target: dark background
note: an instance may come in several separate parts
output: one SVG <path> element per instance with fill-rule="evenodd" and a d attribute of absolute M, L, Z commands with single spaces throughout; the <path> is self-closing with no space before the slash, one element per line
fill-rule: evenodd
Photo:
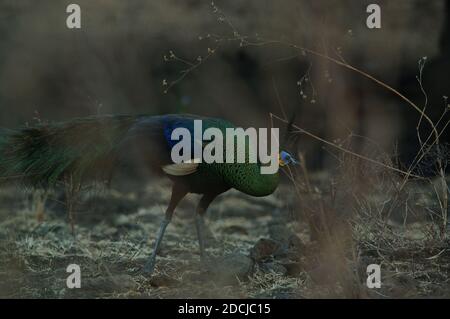
<path fill-rule="evenodd" d="M 163 80 L 176 80 L 187 66 L 175 61 L 165 62 L 163 58 L 171 50 L 179 57 L 193 62 L 198 55 L 206 55 L 208 47 L 215 46 L 209 39 L 199 40 L 199 36 L 215 33 L 229 38 L 233 33 L 225 24 L 218 22 L 209 1 L 139 1 L 76 1 L 82 9 L 82 30 L 69 30 L 66 26 L 66 7 L 70 1 L 1 0 L 0 8 L 0 126 L 13 128 L 39 119 L 44 121 L 65 120 L 73 117 L 112 113 L 161 113 L 184 112 L 223 117 L 245 126 L 268 126 L 269 111 L 281 115 L 280 103 L 288 115 L 296 114 L 296 124 L 329 140 L 343 139 L 351 132 L 366 136 L 388 152 L 393 152 L 395 145 L 403 161 L 408 162 L 415 153 L 417 145 L 416 125 L 420 115 L 403 101 L 370 81 L 325 60 L 308 56 L 290 57 L 296 52 L 280 46 L 240 47 L 237 41 L 224 46 L 211 58 L 164 94 Z M 449 94 L 450 72 L 450 6 L 446 0 L 412 0 L 376 1 L 382 7 L 382 29 L 373 31 L 366 27 L 366 7 L 371 1 L 330 0 L 310 1 L 286 1 L 253 0 L 240 2 L 219 1 L 215 2 L 241 34 L 281 39 L 337 57 L 337 52 L 348 62 L 393 86 L 423 108 L 424 98 L 416 79 L 419 72 L 418 59 L 427 56 L 423 77 L 423 86 L 428 95 L 427 113 L 436 121 L 446 107 L 443 96 Z M 311 138 L 302 136 L 299 143 L 312 166 L 321 167 L 328 162 L 321 144 Z M 303 90 L 307 97 L 302 98 L 297 81 L 308 71 L 316 95 L 308 84 Z M 423 133 L 429 132 L 428 124 L 422 124 Z M 448 143 L 448 135 L 441 138 Z"/>

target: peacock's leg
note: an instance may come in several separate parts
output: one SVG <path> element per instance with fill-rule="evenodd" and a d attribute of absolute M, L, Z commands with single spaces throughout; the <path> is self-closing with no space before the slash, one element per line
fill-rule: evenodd
<path fill-rule="evenodd" d="M 201 199 L 197 207 L 196 218 L 195 223 L 196 221 L 196 227 L 199 245 L 200 252 L 200 256 L 202 263 L 205 259 L 205 234 L 206 226 L 204 220 L 204 216 L 209 206 L 214 199 L 218 194 L 211 195 L 206 193 Z"/>
<path fill-rule="evenodd" d="M 159 229 L 154 248 L 149 260 L 147 262 L 144 267 L 144 272 L 147 273 L 152 274 L 154 270 L 156 261 L 156 256 L 163 238 L 165 231 L 170 222 L 170 219 L 165 218 L 162 222 Z"/>
<path fill-rule="evenodd" d="M 198 238 L 200 253 L 201 262 L 202 261 L 204 261 L 205 256 L 205 252 L 204 233 L 204 228 L 205 226 L 204 219 L 203 215 L 201 215 L 197 214 L 196 219 L 196 227 Z"/>
<path fill-rule="evenodd" d="M 161 244 L 165 231 L 171 220 L 176 207 L 181 200 L 187 193 L 184 189 L 175 184 L 172 189 L 172 193 L 170 202 L 165 214 L 165 217 L 160 226 L 157 236 L 153 252 L 144 267 L 144 273 L 152 274 L 154 270 L 156 261 L 156 256 Z"/>

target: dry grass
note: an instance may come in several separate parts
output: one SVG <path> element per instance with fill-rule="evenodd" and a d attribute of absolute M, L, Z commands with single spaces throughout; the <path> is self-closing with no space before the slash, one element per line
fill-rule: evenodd
<path fill-rule="evenodd" d="M 274 255 L 255 264 L 250 274 L 238 280 L 223 282 L 200 264 L 197 243 L 192 219 L 194 199 L 189 199 L 182 204 L 169 228 L 159 257 L 155 276 L 147 278 L 140 271 L 151 250 L 151 245 L 169 195 L 169 185 L 150 184 L 139 193 L 114 190 L 84 194 L 77 214 L 76 235 L 72 236 L 64 207 L 53 202 L 54 194 L 50 194 L 43 221 L 36 218 L 33 202 L 23 196 L 23 192 L 13 189 L 1 189 L 0 227 L 1 249 L 0 296 L 5 297 L 28 298 L 70 298 L 74 297 L 103 298 L 217 298 L 221 297 L 240 298 L 264 297 L 270 298 L 371 298 L 450 297 L 448 282 L 450 278 L 448 240 L 440 237 L 439 223 L 428 216 L 430 211 L 440 212 L 433 185 L 411 179 L 399 195 L 397 186 L 402 177 L 380 167 L 341 153 L 338 157 L 340 165 L 333 173 L 314 174 L 300 169 L 295 176 L 295 189 L 290 182 L 268 198 L 254 199 L 235 192 L 224 195 L 211 207 L 209 225 L 215 237 L 208 250 L 210 256 L 220 258 L 235 252 L 248 256 L 259 238 L 279 239 L 289 232 L 295 233 L 301 242 L 297 252 L 290 257 Z M 367 264 L 380 263 L 382 271 L 382 289 L 368 289 L 365 285 Z M 66 289 L 66 268 L 71 263 L 78 263 L 82 269 L 82 289 Z"/>

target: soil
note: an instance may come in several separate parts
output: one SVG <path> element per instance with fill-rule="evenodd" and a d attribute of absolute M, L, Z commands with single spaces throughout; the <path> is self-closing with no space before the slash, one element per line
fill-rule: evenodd
<path fill-rule="evenodd" d="M 299 213 L 298 202 L 290 184 L 282 185 L 273 195 L 263 198 L 252 198 L 235 191 L 230 191 L 216 199 L 208 212 L 207 262 L 201 263 L 194 223 L 194 208 L 199 196 L 190 195 L 181 203 L 167 231 L 158 255 L 156 270 L 151 277 L 141 271 L 151 253 L 156 234 L 170 195 L 170 185 L 165 182 L 147 184 L 135 192 L 132 188 L 92 190 L 84 193 L 77 208 L 74 235 L 68 222 L 64 206 L 57 191 L 51 194 L 43 206 L 36 202 L 35 192 L 6 186 L 0 190 L 0 298 L 274 298 L 321 298 L 338 297 L 367 298 L 450 297 L 449 272 L 450 253 L 447 242 L 427 246 L 425 237 L 420 235 L 426 224 L 389 225 L 389 231 L 395 234 L 402 233 L 404 246 L 392 241 L 392 250 L 388 251 L 380 245 L 372 248 L 369 229 L 354 228 L 353 242 L 344 247 L 356 247 L 359 255 L 356 259 L 337 256 L 338 250 L 312 240 L 309 226 Z M 366 265 L 372 263 L 382 264 L 382 289 L 369 289 L 366 285 Z M 79 264 L 81 272 L 81 288 L 69 289 L 65 283 L 70 274 L 66 270 L 70 264 Z"/>

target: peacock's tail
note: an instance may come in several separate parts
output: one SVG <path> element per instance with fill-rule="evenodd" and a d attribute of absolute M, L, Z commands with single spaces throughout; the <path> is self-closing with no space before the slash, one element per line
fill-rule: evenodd
<path fill-rule="evenodd" d="M 74 179 L 80 183 L 87 179 L 103 179 L 108 178 L 117 158 L 117 148 L 126 133 L 136 120 L 136 116 L 116 116 L 103 116 L 83 118 L 55 124 L 42 124 L 32 127 L 26 127 L 16 130 L 0 130 L 0 180 L 18 180 L 27 185 L 43 187 L 54 186 L 57 182 L 67 178 Z"/>

